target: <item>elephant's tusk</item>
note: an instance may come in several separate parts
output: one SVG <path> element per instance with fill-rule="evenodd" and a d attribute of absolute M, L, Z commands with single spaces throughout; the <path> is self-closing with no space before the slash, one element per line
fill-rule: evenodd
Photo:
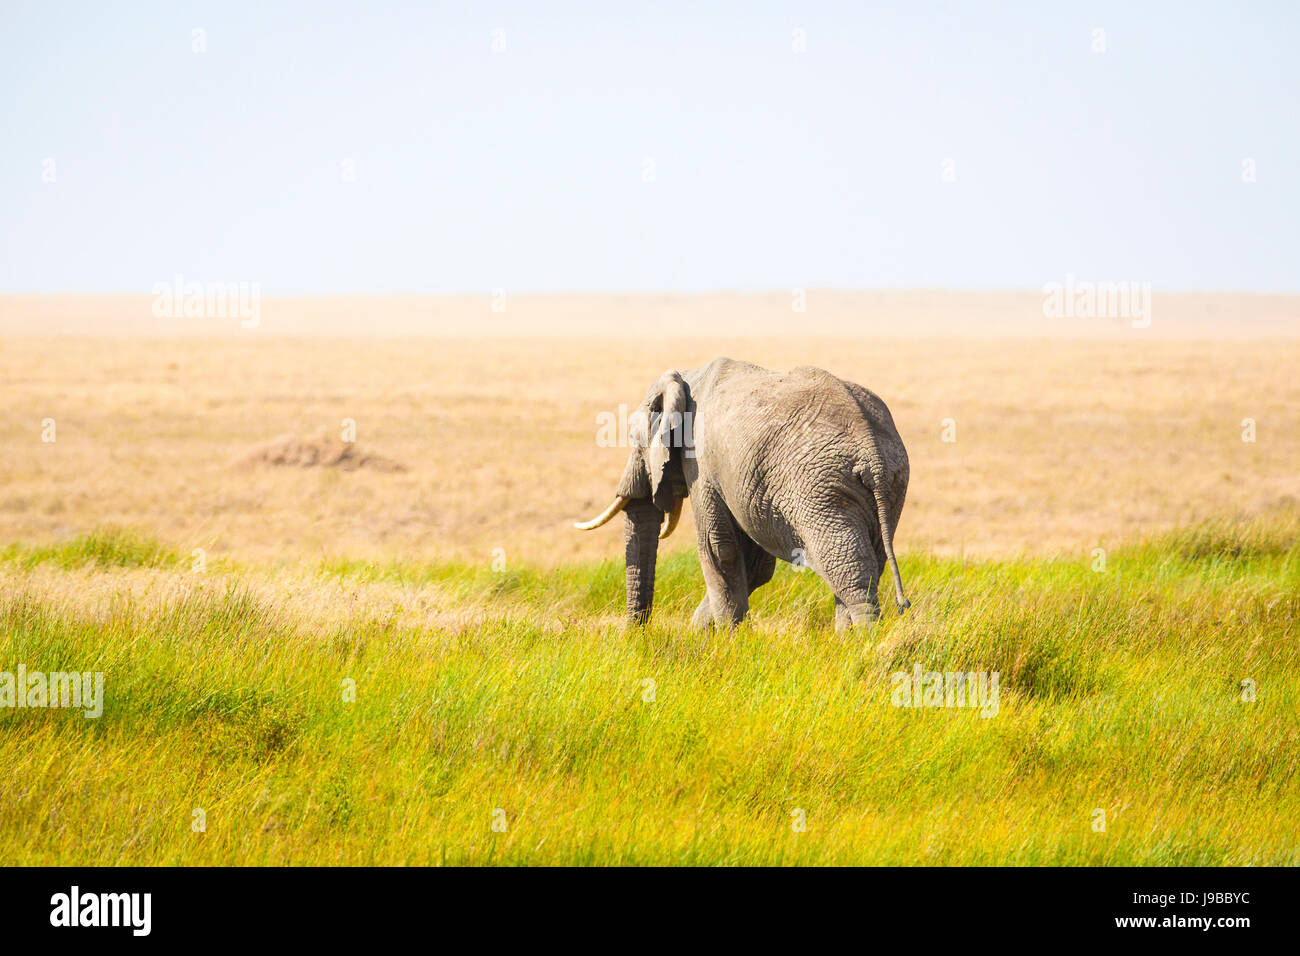
<path fill-rule="evenodd" d="M 575 523 L 574 527 L 579 530 L 592 530 L 608 522 L 625 507 L 629 499 L 622 496 L 616 496 L 612 504 L 602 513 L 590 521 Z"/>
<path fill-rule="evenodd" d="M 666 518 L 666 522 L 659 535 L 660 540 L 665 539 L 672 534 L 677 525 L 681 515 L 684 499 L 682 498 L 677 498 Z"/>

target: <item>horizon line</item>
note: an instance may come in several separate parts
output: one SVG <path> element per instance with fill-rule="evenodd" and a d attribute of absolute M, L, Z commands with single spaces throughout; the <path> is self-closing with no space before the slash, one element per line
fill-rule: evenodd
<path fill-rule="evenodd" d="M 1043 287 L 883 286 L 825 286 L 809 285 L 755 289 L 727 288 L 672 290 L 637 289 L 571 289 L 559 290 L 531 289 L 513 290 L 503 285 L 486 289 L 433 292 L 427 291 L 342 291 L 322 292 L 300 291 L 258 291 L 259 296 L 281 299 L 380 298 L 428 298 L 461 299 L 493 296 L 503 290 L 508 297 L 633 296 L 679 297 L 727 296 L 746 297 L 788 296 L 794 293 L 873 294 L 882 293 L 913 294 L 992 295 L 1044 295 Z M 33 297 L 150 297 L 157 294 L 150 290 L 21 290 L 0 289 L 0 298 Z M 1151 294 L 1202 296 L 1222 295 L 1247 296 L 1300 297 L 1300 288 L 1270 290 L 1210 288 L 1161 288 L 1152 284 Z M 1079 284 L 1112 285 L 1143 284 L 1143 280 L 1085 279 L 1073 277 Z M 195 280 L 202 284 L 261 285 L 255 280 Z"/>

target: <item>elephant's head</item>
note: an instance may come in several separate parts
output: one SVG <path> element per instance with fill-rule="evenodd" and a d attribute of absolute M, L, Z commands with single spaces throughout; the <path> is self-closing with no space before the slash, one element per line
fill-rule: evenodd
<path fill-rule="evenodd" d="M 642 403 L 629 417 L 629 458 L 612 504 L 595 519 L 574 525 L 582 531 L 602 526 L 622 510 L 625 516 L 626 568 L 628 615 L 635 624 L 648 619 L 652 604 L 658 540 L 670 535 L 679 521 L 683 501 L 688 493 L 688 477 L 694 473 L 693 426 L 694 406 L 689 387 L 677 371 L 667 371 L 650 387 Z"/>

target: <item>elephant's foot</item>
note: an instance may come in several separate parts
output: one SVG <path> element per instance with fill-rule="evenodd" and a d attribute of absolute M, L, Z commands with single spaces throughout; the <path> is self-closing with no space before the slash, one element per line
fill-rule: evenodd
<path fill-rule="evenodd" d="M 710 600 L 707 593 L 693 614 L 691 620 L 691 628 L 698 630 L 706 630 L 712 627 L 713 619 L 712 610 Z"/>
<path fill-rule="evenodd" d="M 869 628 L 877 621 L 881 613 L 878 604 L 865 603 L 849 605 L 844 603 L 837 598 L 835 606 L 835 624 L 837 632 L 843 632 L 855 627 Z"/>
<path fill-rule="evenodd" d="M 734 628 L 742 622 L 748 613 L 748 603 L 744 597 L 725 593 L 719 594 L 706 594 L 706 595 L 692 617 L 692 625 L 698 627 L 718 627 L 724 629 Z"/>

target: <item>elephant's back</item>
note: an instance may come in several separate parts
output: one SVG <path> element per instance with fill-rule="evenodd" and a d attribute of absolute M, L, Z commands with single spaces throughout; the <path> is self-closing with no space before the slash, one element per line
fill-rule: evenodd
<path fill-rule="evenodd" d="M 773 463 L 757 461 L 766 455 L 784 456 L 794 454 L 851 469 L 861 458 L 864 443 L 870 443 L 875 426 L 884 425 L 891 433 L 894 427 L 884 403 L 866 389 L 840 379 L 823 369 L 804 365 L 784 373 L 721 358 L 700 370 L 697 421 L 710 438 L 756 466 Z"/>
<path fill-rule="evenodd" d="M 852 474 L 870 445 L 870 428 L 864 411 L 843 382 L 821 369 L 798 369 L 783 373 L 761 369 L 720 382 L 710 392 L 710 401 L 700 407 L 697 438 L 718 455 L 708 455 L 732 492 L 758 502 L 761 509 L 787 511 L 815 499 L 859 494 L 860 485 Z"/>

